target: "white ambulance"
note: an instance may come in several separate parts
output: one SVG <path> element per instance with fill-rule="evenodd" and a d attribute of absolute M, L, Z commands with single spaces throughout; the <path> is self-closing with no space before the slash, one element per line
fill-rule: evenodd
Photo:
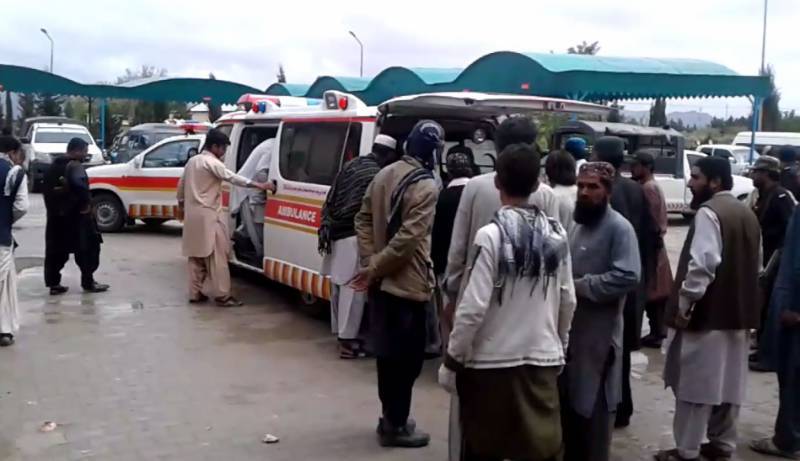
<path fill-rule="evenodd" d="M 400 146 L 416 122 L 424 118 L 434 119 L 442 125 L 446 133 L 446 150 L 457 145 L 470 146 L 481 169 L 492 170 L 494 154 L 493 131 L 506 115 L 524 113 L 570 113 L 589 114 L 600 117 L 608 113 L 607 107 L 581 102 L 537 97 L 494 95 L 469 92 L 426 94 L 395 98 L 375 107 L 369 107 L 353 95 L 331 91 L 325 93 L 321 104 L 315 108 L 279 109 L 270 105 L 233 120 L 220 121 L 217 126 L 230 136 L 232 144 L 225 160 L 229 169 L 239 171 L 253 148 L 270 137 L 276 140 L 269 170 L 269 179 L 277 185 L 276 193 L 267 196 L 262 223 L 243 222 L 243 213 L 229 213 L 233 239 L 232 263 L 263 274 L 268 278 L 298 289 L 309 302 L 316 298 L 330 299 L 330 282 L 319 273 L 322 259 L 317 250 L 317 232 L 321 219 L 321 210 L 330 186 L 342 165 L 356 156 L 369 153 L 375 136 L 380 132 L 397 138 Z M 253 245 L 245 231 L 256 227 L 263 236 L 263 245 Z M 229 188 L 223 196 L 224 205 L 229 205 Z"/>
<path fill-rule="evenodd" d="M 186 131 L 185 135 L 166 138 L 143 151 L 127 162 L 99 167 L 87 170 L 91 187 L 96 220 L 101 232 L 118 232 L 138 219 L 154 227 L 170 220 L 180 218 L 176 201 L 177 183 L 189 158 L 201 149 L 205 138 L 205 133 L 200 133 L 193 125 L 181 125 Z M 272 108 L 271 116 L 277 117 L 281 109 L 285 112 L 306 109 L 312 104 L 318 106 L 320 99 L 245 94 L 237 102 L 241 109 L 245 107 L 253 114 L 261 108 L 263 113 L 267 107 Z M 247 111 L 238 111 L 223 116 L 216 123 L 230 134 L 231 128 L 245 118 Z M 243 156 L 245 159 L 260 138 L 256 136 L 249 148 Z M 234 162 L 229 167 L 242 166 Z M 252 135 L 255 131 L 247 130 Z"/>

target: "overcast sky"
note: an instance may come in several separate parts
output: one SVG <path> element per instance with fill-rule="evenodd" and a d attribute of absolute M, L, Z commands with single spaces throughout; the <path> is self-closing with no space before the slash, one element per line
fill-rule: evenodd
<path fill-rule="evenodd" d="M 373 75 L 392 65 L 427 67 L 464 67 L 486 53 L 502 50 L 560 53 L 583 40 L 600 42 L 602 55 L 697 58 L 719 62 L 742 74 L 756 74 L 760 64 L 763 0 L 638 0 L 556 0 L 466 2 L 422 0 L 382 1 L 210 1 L 204 0 L 182 1 L 16 0 L 0 0 L 3 30 L 0 48 L 0 62 L 42 68 L 49 64 L 49 43 L 39 29 L 45 26 L 55 40 L 55 72 L 80 82 L 112 81 L 126 69 L 148 64 L 168 69 L 170 76 L 206 77 L 210 71 L 220 78 L 264 88 L 274 81 L 279 62 L 284 64 L 289 82 L 310 83 L 318 74 L 358 76 L 358 46 L 347 30 L 354 30 L 365 44 L 365 76 Z M 784 110 L 800 108 L 800 0 L 771 0 L 767 36 L 767 62 L 775 67 Z M 669 110 L 703 109 L 718 114 L 747 114 L 747 99 L 676 101 Z M 629 109 L 645 108 L 643 104 L 628 104 Z"/>

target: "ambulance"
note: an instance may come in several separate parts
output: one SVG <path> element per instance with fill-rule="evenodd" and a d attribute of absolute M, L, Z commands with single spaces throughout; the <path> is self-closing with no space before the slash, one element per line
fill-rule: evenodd
<path fill-rule="evenodd" d="M 180 219 L 176 198 L 178 180 L 183 173 L 183 168 L 189 158 L 199 152 L 204 142 L 207 128 L 199 128 L 191 124 L 178 125 L 184 130 L 184 134 L 164 139 L 146 149 L 127 162 L 103 166 L 88 170 L 96 221 L 101 232 L 117 232 L 139 220 L 150 226 L 158 226 L 170 220 Z M 237 101 L 239 108 L 249 111 L 257 110 L 259 103 L 275 108 L 283 108 L 290 113 L 292 108 L 306 108 L 310 105 L 319 105 L 319 99 L 246 94 Z M 216 123 L 229 133 L 235 123 L 242 122 L 247 111 L 242 110 L 222 116 Z M 280 111 L 274 109 L 272 117 L 277 117 Z"/>
<path fill-rule="evenodd" d="M 421 119 L 433 119 L 442 125 L 446 134 L 445 153 L 454 146 L 468 146 L 482 170 L 491 171 L 496 156 L 493 139 L 494 130 L 504 118 L 512 114 L 581 114 L 601 118 L 609 112 L 605 106 L 575 101 L 528 96 L 497 95 L 469 92 L 425 94 L 394 98 L 376 107 L 369 107 L 352 94 L 328 90 L 318 106 L 303 108 L 280 108 L 268 101 L 260 101 L 246 114 L 218 122 L 217 127 L 228 134 L 232 143 L 224 161 L 229 169 L 239 171 L 253 149 L 267 139 L 275 139 L 268 177 L 276 186 L 275 193 L 269 195 L 263 208 L 263 218 L 249 222 L 241 207 L 230 209 L 231 186 L 226 185 L 223 197 L 232 232 L 232 264 L 261 273 L 270 279 L 297 289 L 307 302 L 330 298 L 330 281 L 320 273 L 322 259 L 317 250 L 317 231 L 321 222 L 321 211 L 330 186 L 343 164 L 355 157 L 369 153 L 375 136 L 380 133 L 393 136 L 401 146 L 414 125 Z M 260 246 L 253 244 L 253 233 L 246 230 L 257 230 L 256 235 L 263 235 Z M 436 175 L 447 174 L 440 159 Z"/>

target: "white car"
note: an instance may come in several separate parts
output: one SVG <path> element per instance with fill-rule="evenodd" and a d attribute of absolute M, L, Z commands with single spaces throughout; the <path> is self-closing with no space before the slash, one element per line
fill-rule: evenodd
<path fill-rule="evenodd" d="M 168 138 L 157 143 L 140 153 L 128 162 L 101 166 L 88 170 L 90 185 L 97 224 L 101 232 L 113 232 L 121 230 L 125 225 L 139 218 L 149 225 L 159 225 L 169 220 L 180 218 L 176 200 L 177 185 L 188 159 L 198 152 L 205 138 L 205 134 L 188 134 Z"/>
<path fill-rule="evenodd" d="M 690 178 L 692 166 L 701 158 L 707 157 L 707 154 L 698 151 L 684 150 L 683 171 L 683 177 L 678 177 L 674 175 L 665 175 L 656 173 L 655 177 L 664 192 L 667 206 L 667 211 L 671 213 L 680 213 L 687 217 L 693 216 L 695 212 L 690 206 L 692 199 L 692 194 L 688 187 L 688 182 Z M 754 188 L 752 180 L 746 177 L 738 175 L 733 175 L 733 187 L 731 191 L 738 199 L 744 201 L 753 192 Z"/>
<path fill-rule="evenodd" d="M 101 150 L 96 144 L 91 134 L 86 127 L 76 124 L 56 122 L 57 123 L 44 122 L 42 123 L 35 123 L 29 128 L 27 137 L 23 138 L 26 149 L 26 160 L 28 171 L 28 183 L 31 191 L 35 192 L 39 190 L 45 173 L 55 158 L 65 155 L 68 143 L 73 138 L 81 138 L 89 144 L 89 155 L 83 162 L 86 168 L 105 164 L 105 160 Z"/>
<path fill-rule="evenodd" d="M 758 151 L 753 153 L 752 163 L 750 160 L 750 148 L 745 146 L 735 145 L 711 144 L 699 146 L 696 151 L 712 156 L 716 156 L 728 159 L 731 163 L 732 173 L 738 175 L 747 175 L 750 165 L 756 161 L 759 157 Z"/>

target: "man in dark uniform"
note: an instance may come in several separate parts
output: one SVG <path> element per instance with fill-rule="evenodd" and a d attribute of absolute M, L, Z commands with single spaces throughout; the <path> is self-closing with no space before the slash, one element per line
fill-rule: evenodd
<path fill-rule="evenodd" d="M 751 171 L 752 182 L 758 191 L 758 199 L 755 204 L 753 210 L 758 218 L 762 234 L 762 247 L 764 271 L 761 278 L 762 300 L 762 319 L 758 337 L 760 345 L 764 341 L 763 332 L 774 282 L 776 278 L 781 254 L 778 250 L 782 249 L 787 227 L 796 203 L 794 198 L 781 184 L 782 171 L 781 165 L 777 159 L 767 156 L 762 156 L 755 163 Z M 760 354 L 757 352 L 751 355 L 751 363 L 750 368 L 755 371 L 770 371 L 770 367 L 760 360 Z"/>
<path fill-rule="evenodd" d="M 45 263 L 45 282 L 52 296 L 67 293 L 68 288 L 61 285 L 61 271 L 68 260 L 70 254 L 74 254 L 75 261 L 81 271 L 81 283 L 84 291 L 95 293 L 107 291 L 110 286 L 97 283 L 93 276 L 99 265 L 100 246 L 103 240 L 97 228 L 92 211 L 88 177 L 81 162 L 88 154 L 88 143 L 80 138 L 72 138 L 68 144 L 66 155 L 55 159 L 45 175 L 43 193 L 47 213 Z"/>
<path fill-rule="evenodd" d="M 778 151 L 777 157 L 779 158 L 781 164 L 780 179 L 780 183 L 784 188 L 792 193 L 797 200 L 800 195 L 800 179 L 798 176 L 797 149 L 791 146 L 783 146 Z"/>
<path fill-rule="evenodd" d="M 604 136 L 596 140 L 593 150 L 596 159 L 610 164 L 616 169 L 610 201 L 612 208 L 628 220 L 633 227 L 638 241 L 641 267 L 645 267 L 658 256 L 656 243 L 660 233 L 652 219 L 643 187 L 635 180 L 622 176 L 620 172 L 624 162 L 625 141 L 621 138 L 614 136 Z M 622 398 L 617 411 L 615 426 L 619 428 L 628 426 L 634 409 L 630 380 L 631 366 L 631 352 L 640 348 L 642 322 L 646 298 L 647 274 L 643 273 L 638 284 L 626 297 L 624 311 Z"/>

